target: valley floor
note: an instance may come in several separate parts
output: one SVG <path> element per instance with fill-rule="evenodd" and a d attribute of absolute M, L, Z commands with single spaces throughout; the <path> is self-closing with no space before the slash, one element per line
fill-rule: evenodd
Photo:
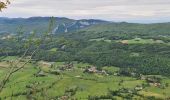
<path fill-rule="evenodd" d="M 73 66 L 62 69 L 65 65 L 65 62 L 53 62 L 53 65 L 51 66 L 51 62 L 47 62 L 39 61 L 41 62 L 31 63 L 27 64 L 24 68 L 13 75 L 3 90 L 0 94 L 0 99 L 5 100 L 31 100 L 29 99 L 38 100 L 65 100 L 69 99 L 78 100 L 95 100 L 107 98 L 111 97 L 116 100 L 132 99 L 141 100 L 145 99 L 146 100 L 161 100 L 167 99 L 170 95 L 170 87 L 167 85 L 170 84 L 170 79 L 166 77 L 158 76 L 162 78 L 161 84 L 167 83 L 166 87 L 159 87 L 152 85 L 147 85 L 146 80 L 138 79 L 134 77 L 128 77 L 117 75 L 119 68 L 115 67 L 104 67 L 103 70 L 114 74 L 106 74 L 95 72 L 93 73 L 85 72 L 84 69 L 87 69 L 87 66 L 92 66 L 92 65 L 81 63 L 73 62 Z M 15 57 L 7 57 L 9 58 L 4 58 L 4 60 L 0 62 L 0 79 L 2 80 L 6 74 L 10 69 L 7 60 L 16 59 Z"/>

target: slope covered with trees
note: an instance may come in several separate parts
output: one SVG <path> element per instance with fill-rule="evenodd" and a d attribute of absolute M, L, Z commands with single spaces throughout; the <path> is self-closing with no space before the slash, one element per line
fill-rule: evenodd
<path fill-rule="evenodd" d="M 16 34 L 18 28 L 23 27 L 24 31 L 28 34 L 33 31 L 37 31 L 40 34 L 47 30 L 49 22 L 49 21 L 51 18 L 52 17 L 33 17 L 29 18 L 0 18 L 0 34 L 3 33 L 11 33 Z M 53 21 L 52 33 L 54 34 L 70 32 L 74 31 L 91 26 L 93 25 L 105 23 L 109 23 L 109 22 L 101 20 L 90 19 L 88 20 L 83 19 L 81 20 L 77 20 L 65 18 L 53 17 L 52 19 Z"/>
<path fill-rule="evenodd" d="M 103 24 L 94 26 L 75 32 L 66 33 L 57 35 L 53 35 L 52 39 L 47 44 L 43 44 L 40 49 L 38 53 L 33 58 L 38 60 L 55 61 L 76 61 L 93 64 L 99 67 L 106 66 L 116 66 L 124 69 L 128 69 L 133 72 L 144 74 L 166 75 L 167 76 L 169 75 L 170 67 L 170 39 L 169 35 L 170 35 L 169 23 L 153 24 L 143 24 L 121 23 L 114 23 L 110 24 Z M 21 43 L 10 43 L 10 41 L 1 40 L 1 45 L 8 44 L 8 55 L 14 56 L 20 54 L 23 50 L 16 50 L 22 47 Z M 129 41 L 134 41 L 130 44 Z M 18 47 L 17 44 L 21 44 Z M 2 52 L 1 55 L 5 55 Z M 39 38 L 38 36 L 34 39 Z"/>

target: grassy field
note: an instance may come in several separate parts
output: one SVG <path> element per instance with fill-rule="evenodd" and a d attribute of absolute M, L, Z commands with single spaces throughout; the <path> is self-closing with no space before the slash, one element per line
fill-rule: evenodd
<path fill-rule="evenodd" d="M 170 43 L 165 43 L 164 41 L 160 40 L 148 39 L 136 38 L 129 40 L 111 40 L 103 38 L 98 38 L 96 39 L 91 39 L 88 41 L 94 41 L 99 42 L 100 41 L 104 41 L 109 43 L 113 41 L 119 42 L 125 44 L 164 44 L 169 46 L 170 44 Z"/>
<path fill-rule="evenodd" d="M 88 41 L 95 41 L 99 42 L 100 41 L 104 41 L 110 43 L 112 40 L 107 39 L 103 38 L 99 38 L 97 39 L 91 39 Z"/>
<path fill-rule="evenodd" d="M 102 75 L 94 73 L 95 74 L 83 73 L 82 67 L 83 68 L 87 67 L 85 66 L 90 66 L 89 64 L 77 63 L 74 64 L 74 69 L 72 70 L 61 71 L 60 75 L 55 75 L 48 72 L 51 68 L 49 67 L 42 67 L 36 64 L 32 64 L 30 63 L 25 66 L 25 68 L 14 74 L 10 79 L 8 83 L 5 87 L 0 96 L 2 100 L 25 100 L 29 98 L 34 98 L 38 100 L 46 100 L 50 98 L 52 99 L 66 95 L 68 91 L 66 90 L 72 90 L 76 89 L 76 92 L 70 96 L 70 98 L 80 100 L 87 100 L 89 96 L 101 96 L 106 95 L 108 94 L 108 90 L 118 90 L 122 88 L 134 89 L 137 85 L 141 85 L 147 82 L 143 81 L 145 80 L 139 80 L 135 78 L 131 77 L 120 76 L 108 75 Z M 167 97 L 170 97 L 170 87 L 163 89 L 157 87 L 151 86 L 143 89 L 144 90 L 139 91 L 139 94 L 146 96 L 154 96 L 158 98 L 162 98 L 163 99 Z M 0 70 L 0 78 L 2 79 L 7 71 L 10 70 L 6 66 L 5 60 L 12 60 L 17 58 L 15 57 L 8 57 L 3 60 L 0 64 L 1 65 Z M 115 72 L 119 70 L 119 68 L 115 67 L 104 67 L 103 69 L 107 71 Z M 39 68 L 44 71 L 46 76 L 42 77 L 36 77 L 35 75 L 39 70 Z M 65 63 L 63 62 L 56 62 L 55 67 L 61 66 Z M 170 85 L 170 79 L 168 78 L 163 78 L 163 82 L 169 83 Z M 123 100 L 123 98 L 118 96 L 114 98 L 116 98 L 122 100 Z M 139 98 L 138 96 L 134 96 L 134 98 Z M 120 81 L 124 81 L 121 83 L 120 85 Z"/>
<path fill-rule="evenodd" d="M 135 38 L 136 39 L 126 40 L 121 40 L 117 41 L 125 44 L 167 44 L 163 42 L 165 41 L 159 40 L 147 39 Z"/>

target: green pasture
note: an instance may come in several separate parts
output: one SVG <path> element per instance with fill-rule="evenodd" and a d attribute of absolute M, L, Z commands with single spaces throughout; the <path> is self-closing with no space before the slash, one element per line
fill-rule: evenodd
<path fill-rule="evenodd" d="M 25 100 L 29 98 L 27 95 L 31 90 L 32 88 L 35 89 L 31 96 L 39 100 L 43 100 L 45 98 L 56 98 L 65 95 L 66 91 L 67 90 L 71 88 L 77 88 L 76 93 L 70 97 L 73 99 L 83 100 L 87 100 L 89 96 L 99 96 L 106 95 L 108 94 L 108 90 L 118 90 L 122 88 L 134 89 L 137 85 L 141 85 L 146 82 L 143 80 L 139 80 L 135 78 L 122 76 L 109 75 L 105 75 L 93 74 L 83 73 L 83 68 L 86 68 L 86 66 L 90 66 L 89 64 L 77 63 L 75 61 L 74 70 L 67 71 L 63 71 L 60 75 L 55 75 L 47 72 L 51 68 L 45 68 L 46 72 L 45 71 L 46 76 L 42 77 L 36 77 L 35 74 L 39 71 L 39 67 L 42 67 L 30 63 L 26 65 L 23 69 L 16 73 L 11 77 L 9 81 L 0 95 L 1 99 L 4 100 L 16 100 Z M 138 93 L 149 97 L 148 92 L 152 97 L 152 95 L 156 97 L 163 98 L 170 96 L 170 87 L 163 89 L 151 86 L 152 87 L 147 87 Z M 103 70 L 109 71 L 112 73 L 116 72 L 120 69 L 119 68 L 110 66 L 111 67 L 103 67 Z M 0 76 L 1 80 L 2 80 L 5 74 L 9 69 L 7 68 L 0 68 Z M 162 82 L 170 84 L 170 79 L 168 78 L 163 78 Z M 55 66 L 61 66 L 65 63 L 63 62 L 57 62 L 56 61 Z M 115 97 L 119 100 L 123 100 L 120 96 Z M 133 97 L 136 98 L 140 98 L 137 96 Z M 30 89 L 29 86 L 33 86 Z M 10 57 L 10 59 L 12 58 L 14 57 Z M 119 83 L 123 81 L 121 84 Z M 9 59 L 9 56 L 8 58 L 5 59 Z"/>

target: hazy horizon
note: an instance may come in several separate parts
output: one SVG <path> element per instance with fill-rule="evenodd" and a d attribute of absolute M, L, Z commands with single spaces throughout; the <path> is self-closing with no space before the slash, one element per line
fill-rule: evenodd
<path fill-rule="evenodd" d="M 19 18 L 17 17 L 25 18 L 37 16 L 47 17 L 46 16 L 64 17 L 72 19 L 100 19 L 110 21 L 120 22 L 124 22 L 145 23 L 155 23 L 166 22 L 170 22 L 170 7 L 169 9 L 170 4 L 170 0 L 149 0 L 151 1 L 145 0 L 116 0 L 104 0 L 106 1 L 100 0 L 102 1 L 94 0 L 88 0 L 84 1 L 80 0 L 52 0 L 48 1 L 36 0 L 13 0 L 7 9 L 3 10 L 3 12 L 1 12 L 0 17 Z"/>

